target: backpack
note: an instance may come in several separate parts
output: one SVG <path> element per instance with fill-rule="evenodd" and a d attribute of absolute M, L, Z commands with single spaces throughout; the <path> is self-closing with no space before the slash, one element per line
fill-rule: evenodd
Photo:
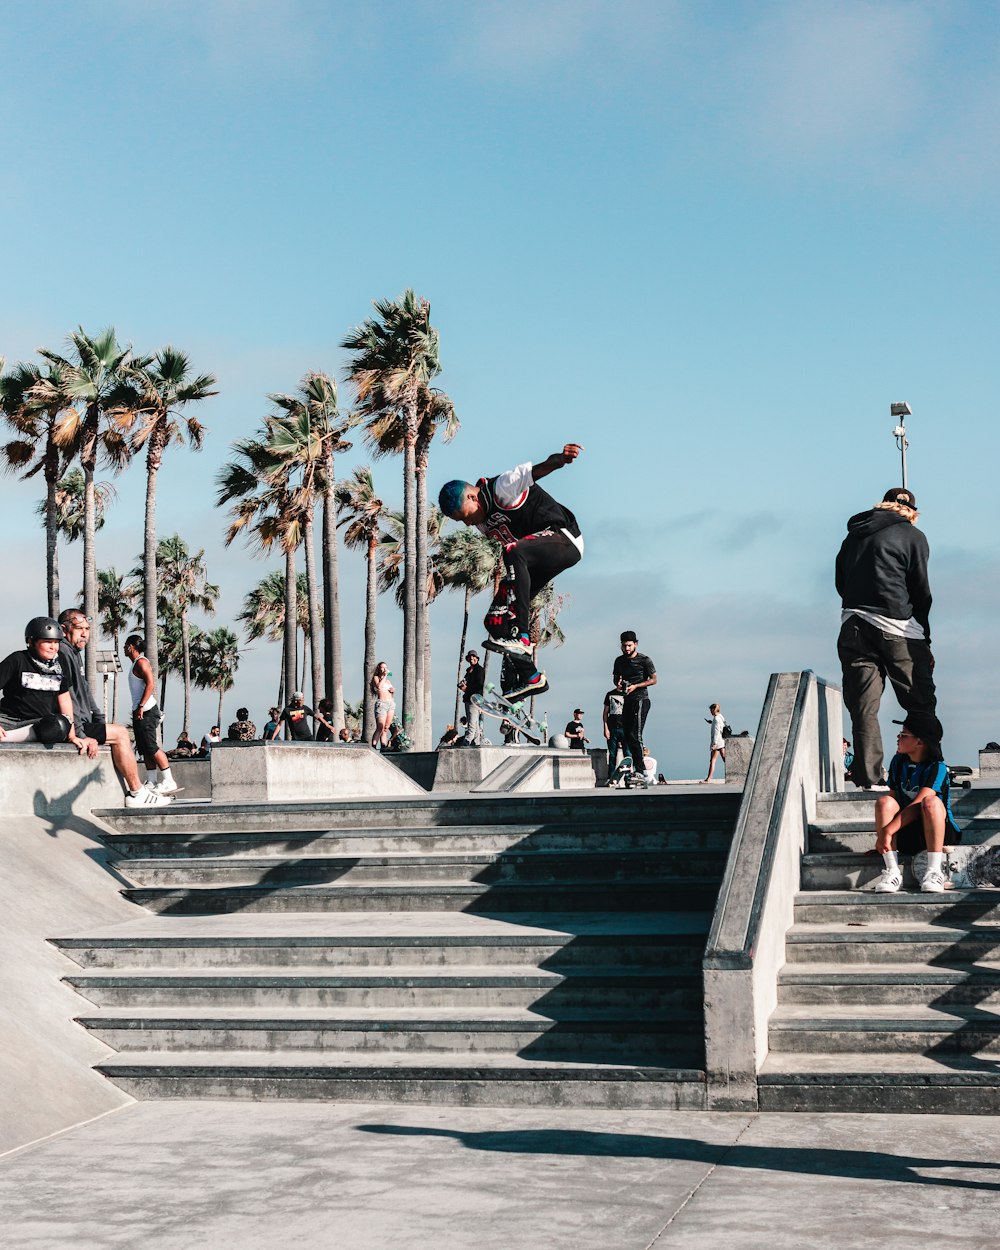
<path fill-rule="evenodd" d="M 721 735 L 723 739 L 727 739 L 733 736 L 733 731 L 731 725 L 727 722 L 725 722 L 721 731 Z"/>

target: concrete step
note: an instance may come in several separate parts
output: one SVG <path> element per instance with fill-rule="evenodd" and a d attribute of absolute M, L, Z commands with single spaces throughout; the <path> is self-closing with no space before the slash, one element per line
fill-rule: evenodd
<path fill-rule="evenodd" d="M 902 891 L 896 894 L 880 894 L 860 892 L 816 891 L 797 894 L 795 905 L 795 923 L 805 924 L 846 923 L 863 925 L 878 924 L 904 925 L 913 923 L 954 925 L 972 921 L 1000 923 L 1000 889 L 948 890 L 941 894 L 926 894 Z"/>
<path fill-rule="evenodd" d="M 272 1053 L 268 1052 L 188 1051 L 169 1054 L 134 1052 L 105 1059 L 96 1069 L 137 1099 L 180 1098 L 266 1100 L 287 1098 L 337 1101 L 503 1107 L 536 1106 L 630 1109 L 703 1110 L 705 1106 L 705 1074 L 699 1067 L 642 1066 L 549 1060 L 512 1055 L 435 1055 L 383 1052 L 369 1057 L 353 1052 Z"/>
<path fill-rule="evenodd" d="M 882 857 L 876 854 L 833 852 L 803 854 L 801 861 L 801 885 L 803 890 L 858 890 L 873 885 L 880 875 L 883 867 Z M 919 881 L 913 876 L 910 856 L 900 856 L 899 860 L 904 876 L 904 888 L 919 890 Z"/>
<path fill-rule="evenodd" d="M 845 822 L 814 822 L 809 824 L 807 832 L 807 845 L 810 853 L 847 853 L 861 855 L 875 847 L 876 835 L 873 821 L 869 821 L 866 825 L 849 825 Z"/>
<path fill-rule="evenodd" d="M 731 839 L 731 821 L 721 829 L 718 818 L 687 818 L 682 813 L 672 823 L 659 818 L 645 820 L 473 826 L 457 828 L 379 828 L 319 830 L 278 829 L 244 832 L 194 833 L 185 829 L 146 833 L 139 831 L 105 834 L 102 840 L 118 855 L 134 858 L 173 857 L 257 857 L 276 854 L 343 857 L 356 855 L 457 853 L 498 854 L 510 851 L 604 851 L 659 850 L 727 854 Z"/>
<path fill-rule="evenodd" d="M 268 885 L 223 887 L 195 886 L 181 889 L 131 888 L 121 891 L 127 899 L 160 914 L 228 913 L 238 911 L 421 911 L 470 910 L 491 914 L 552 911 L 573 912 L 602 911 L 612 907 L 625 911 L 650 911 L 668 904 L 679 910 L 705 911 L 714 907 L 719 887 L 718 878 L 692 878 L 679 883 L 671 878 L 649 879 L 641 882 L 528 884 L 500 881 L 494 883 L 378 885 L 358 886 L 344 884 L 277 886 Z"/>
<path fill-rule="evenodd" d="M 958 1053 L 937 1053 L 932 1056 L 889 1051 L 883 1052 L 875 1063 L 870 1052 L 848 1052 L 818 1056 L 786 1052 L 768 1056 L 757 1079 L 760 1111 L 808 1112 L 947 1114 L 995 1115 L 1000 1112 L 1000 1079 L 996 1062 Z"/>
<path fill-rule="evenodd" d="M 599 882 L 609 886 L 650 879 L 675 879 L 678 885 L 690 879 L 721 879 L 726 860 L 723 855 L 703 852 L 639 851 L 586 852 L 518 850 L 500 853 L 459 853 L 358 855 L 350 858 L 330 856 L 297 858 L 292 856 L 217 858 L 122 859 L 115 862 L 116 869 L 137 887 L 240 886 L 287 886 L 329 884 L 347 879 L 351 885 L 381 885 L 385 883 L 536 883 L 559 884 Z"/>
<path fill-rule="evenodd" d="M 938 968 L 917 964 L 851 967 L 835 964 L 799 966 L 787 966 L 778 974 L 778 1001 L 784 1007 L 803 1005 L 863 1006 L 898 1005 L 944 1008 L 951 1005 L 1000 1007 L 1000 962 L 949 968 Z"/>
<path fill-rule="evenodd" d="M 885 923 L 884 917 L 873 917 L 870 922 L 849 922 L 845 925 L 795 925 L 786 935 L 786 958 L 789 964 L 836 963 L 846 965 L 921 963 L 931 965 L 962 966 L 991 958 L 1000 948 L 1000 928 L 992 922 L 956 924 L 952 922 L 902 925 Z"/>
<path fill-rule="evenodd" d="M 791 1051 L 815 1055 L 843 1052 L 882 1054 L 886 1052 L 1000 1054 L 1000 1011 L 984 1006 L 954 1006 L 946 1010 L 917 1005 L 892 1005 L 891 1011 L 881 1004 L 865 1007 L 860 1005 L 826 1006 L 820 1015 L 808 1006 L 783 1005 L 779 1004 L 769 1023 L 769 1046 L 772 1053 Z"/>
<path fill-rule="evenodd" d="M 648 970 L 699 967 L 711 918 L 707 912 L 637 912 L 629 914 L 521 914 L 511 917 L 451 911 L 444 913 L 349 913 L 295 912 L 161 917 L 149 914 L 131 923 L 102 932 L 53 939 L 53 944 L 81 967 L 119 969 L 239 968 L 243 967 L 349 969 L 437 968 L 530 965 L 553 971 L 612 965 Z"/>
<path fill-rule="evenodd" d="M 194 968 L 156 972 L 74 974 L 63 979 L 94 1005 L 136 1008 L 168 1006 L 269 1007 L 436 1008 L 530 1008 L 538 1014 L 557 1017 L 566 1010 L 606 1014 L 632 1009 L 647 1012 L 700 1011 L 702 999 L 702 979 L 697 969 L 657 972 L 618 967 L 579 968 L 571 976 L 531 967 L 494 967 L 431 970 L 417 966 L 376 973 L 368 969 L 344 969 L 333 975 L 328 967 L 302 967 L 289 972 L 249 967 L 236 970 Z"/>
<path fill-rule="evenodd" d="M 358 1054 L 403 1051 L 413 1053 L 512 1054 L 577 1062 L 658 1063 L 673 1067 L 696 1067 L 704 1065 L 700 1014 L 677 1010 L 673 1013 L 631 1011 L 619 1015 L 564 1011 L 557 1020 L 526 1009 L 465 1009 L 401 1008 L 366 1015 L 347 1008 L 272 1008 L 257 1010 L 212 1007 L 184 1009 L 151 1007 L 141 1009 L 109 1008 L 77 1016 L 77 1021 L 99 1039 L 119 1052 L 135 1050 L 166 1052 L 189 1050 L 352 1051 Z"/>
<path fill-rule="evenodd" d="M 115 833 L 141 833 L 183 832 L 189 835 L 274 831 L 285 827 L 296 831 L 377 828 L 479 827 L 524 824 L 666 821 L 708 818 L 723 826 L 734 823 L 742 796 L 738 793 L 704 791 L 671 795 L 664 786 L 636 794 L 612 790 L 570 791 L 524 795 L 447 795 L 406 798 L 393 796 L 391 801 L 366 799 L 315 802 L 227 803 L 178 803 L 166 808 L 148 810 L 111 808 L 95 810 L 94 814 Z"/>

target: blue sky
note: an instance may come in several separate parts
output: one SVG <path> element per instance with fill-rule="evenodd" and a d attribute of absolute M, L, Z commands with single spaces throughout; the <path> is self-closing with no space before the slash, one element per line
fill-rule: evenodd
<path fill-rule="evenodd" d="M 43 3 L 3 6 L 7 56 L 0 94 L 5 159 L 0 170 L 3 270 L 0 351 L 10 362 L 108 324 L 143 351 L 171 341 L 219 379 L 221 394 L 202 409 L 210 434 L 200 455 L 172 448 L 160 479 L 159 528 L 205 548 L 210 574 L 224 589 L 214 624 L 231 624 L 246 590 L 272 567 L 221 543 L 225 519 L 213 506 L 215 476 L 233 439 L 256 429 L 270 391 L 289 391 L 310 368 L 341 374 L 340 339 L 379 299 L 412 287 L 429 299 L 462 432 L 432 460 L 432 482 L 495 472 L 578 439 L 586 455 L 551 480 L 552 490 L 578 513 L 587 541 L 586 561 L 564 577 L 566 646 L 547 655 L 549 719 L 563 722 L 580 703 L 594 738 L 620 629 L 634 627 L 661 675 L 646 736 L 669 776 L 696 776 L 707 754 L 707 704 L 718 699 L 736 729 L 755 728 L 769 672 L 806 667 L 838 680 L 832 567 L 848 515 L 869 506 L 900 478 L 888 403 L 911 402 L 909 473 L 931 546 L 932 623 L 948 758 L 968 762 L 1000 729 L 996 649 L 1000 608 L 992 481 L 1000 439 L 994 414 L 998 271 L 995 223 L 1000 176 L 1000 13 L 983 3 L 569 3 L 349 3 L 117 0 Z M 9 623 L 33 615 L 44 601 L 44 548 L 32 511 L 36 486 L 4 479 L 0 506 L 6 539 Z M 142 468 L 125 473 L 98 548 L 99 565 L 129 568 L 141 545 Z M 461 602 L 452 594 L 433 609 L 437 732 L 449 721 Z M 228 710 L 245 701 L 260 723 L 276 689 L 278 653 L 260 643 L 247 653 Z M 364 570 L 349 552 L 343 559 L 346 660 L 360 689 Z M 379 648 L 399 670 L 399 614 L 383 600 Z M 400 467 L 384 461 L 374 471 L 384 497 L 401 499 Z M 212 696 L 198 697 L 194 728 L 201 733 L 214 716 Z M 66 588 L 78 586 L 79 549 L 63 553 Z M 167 697 L 167 733 L 178 730 L 178 691 Z M 360 444 L 341 469 L 368 458 Z"/>

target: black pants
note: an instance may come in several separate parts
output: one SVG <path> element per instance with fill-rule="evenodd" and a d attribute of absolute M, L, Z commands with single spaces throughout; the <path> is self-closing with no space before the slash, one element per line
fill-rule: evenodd
<path fill-rule="evenodd" d="M 643 697 L 634 699 L 630 698 L 625 699 L 623 711 L 623 729 L 628 752 L 631 757 L 634 769 L 640 773 L 644 771 L 642 733 L 650 705 L 650 700 Z"/>
<path fill-rule="evenodd" d="M 530 633 L 531 603 L 534 597 L 560 573 L 579 562 L 581 554 L 575 543 L 560 531 L 544 530 L 521 539 L 504 554 L 507 579 L 513 583 L 515 596 L 514 608 L 518 633 Z M 519 679 L 528 680 L 536 667 L 530 657 L 512 656 L 506 659 L 516 672 Z M 510 688 L 504 680 L 504 688 Z"/>
<path fill-rule="evenodd" d="M 922 640 L 906 639 L 886 634 L 858 616 L 851 616 L 843 623 L 838 640 L 838 653 L 842 664 L 844 701 L 851 718 L 855 757 L 851 772 L 856 785 L 866 787 L 881 782 L 883 774 L 883 747 L 878 721 L 879 707 L 888 676 L 900 705 L 906 712 L 920 710 L 934 713 L 936 706 L 936 692 L 932 673 L 933 660 L 929 644 Z"/>

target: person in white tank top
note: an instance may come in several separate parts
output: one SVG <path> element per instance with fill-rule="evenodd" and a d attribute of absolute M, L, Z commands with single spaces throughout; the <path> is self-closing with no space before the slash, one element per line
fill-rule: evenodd
<path fill-rule="evenodd" d="M 157 738 L 157 731 L 161 718 L 155 695 L 151 665 L 145 655 L 145 641 L 140 635 L 131 635 L 125 640 L 124 651 L 131 663 L 128 676 L 133 712 L 132 722 L 137 753 L 142 755 L 149 779 L 158 774 L 154 784 L 150 779 L 150 784 L 157 794 L 172 795 L 180 790 L 172 774 L 169 761 Z"/>

